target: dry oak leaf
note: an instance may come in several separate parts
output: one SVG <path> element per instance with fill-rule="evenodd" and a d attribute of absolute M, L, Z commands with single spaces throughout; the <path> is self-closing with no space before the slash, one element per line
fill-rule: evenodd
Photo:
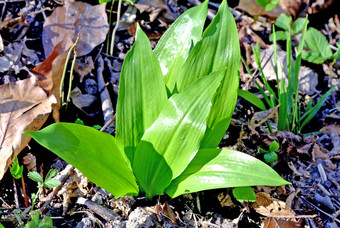
<path fill-rule="evenodd" d="M 67 37 L 71 38 L 74 43 L 77 38 L 78 34 L 80 34 L 80 39 L 77 48 L 78 57 L 85 55 L 91 52 L 93 48 L 105 41 L 109 28 L 107 16 L 105 9 L 106 5 L 105 3 L 93 6 L 83 2 L 73 2 L 67 1 L 64 6 L 56 8 L 52 14 L 46 19 L 43 28 L 43 43 L 45 54 L 45 56 L 49 56 L 56 45 Z"/>
<path fill-rule="evenodd" d="M 23 135 L 23 131 L 28 129 L 34 129 L 34 120 L 39 116 L 48 115 L 51 111 L 52 104 L 56 103 L 56 98 L 53 96 L 48 96 L 44 90 L 37 85 L 35 77 L 32 77 L 27 79 L 15 82 L 11 82 L 0 86 L 0 181 L 13 160 L 25 146 L 29 140 L 29 136 Z"/>

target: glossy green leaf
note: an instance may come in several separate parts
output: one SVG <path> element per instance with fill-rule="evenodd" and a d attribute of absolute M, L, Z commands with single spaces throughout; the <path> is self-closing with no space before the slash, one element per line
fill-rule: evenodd
<path fill-rule="evenodd" d="M 315 53 L 312 55 L 317 55 L 321 58 L 327 59 L 332 57 L 332 52 L 330 48 L 327 40 L 325 36 L 320 32 L 314 28 L 310 27 L 307 32 L 305 40 L 306 47 Z"/>
<path fill-rule="evenodd" d="M 292 17 L 290 15 L 284 14 L 280 14 L 280 15 L 277 19 L 275 23 L 275 25 L 287 31 L 290 30 L 291 23 L 292 21 Z"/>
<path fill-rule="evenodd" d="M 136 40 L 130 51 L 127 54 L 124 63 L 122 67 L 117 105 L 116 134 L 117 141 L 124 146 L 124 150 L 131 162 L 133 161 L 134 151 L 145 131 L 157 118 L 163 106 L 167 101 L 167 94 L 160 66 L 156 57 L 150 46 L 150 42 L 140 27 L 138 26 L 136 33 Z"/>
<path fill-rule="evenodd" d="M 252 93 L 248 91 L 240 89 L 237 90 L 239 96 L 240 96 L 263 111 L 267 109 L 266 108 L 265 105 L 261 99 Z"/>
<path fill-rule="evenodd" d="M 239 201 L 242 203 L 245 202 L 255 202 L 256 200 L 256 196 L 254 191 L 250 186 L 246 186 L 244 187 L 238 187 L 234 188 L 232 192 L 234 197 Z"/>
<path fill-rule="evenodd" d="M 236 104 L 237 94 L 237 90 L 239 82 L 240 60 L 240 51 L 238 35 L 236 25 L 232 13 L 231 13 L 226 0 L 221 3 L 217 14 L 209 26 L 204 32 L 202 40 L 198 42 L 189 55 L 179 74 L 177 86 L 179 92 L 198 79 L 213 72 L 227 68 L 226 73 L 216 94 L 213 100 L 211 111 L 207 120 L 207 130 L 203 144 L 206 147 L 216 147 L 219 143 L 229 125 L 234 108 Z"/>
<path fill-rule="evenodd" d="M 78 124 L 66 123 L 55 123 L 39 131 L 33 132 L 24 132 L 31 136 L 39 143 L 53 152 L 64 160 L 77 168 L 87 177 L 93 182 L 111 193 L 116 197 L 118 197 L 129 194 L 134 195 L 138 194 L 138 188 L 133 174 L 128 165 L 127 159 L 122 149 L 113 136 L 96 130 L 91 127 L 83 126 Z"/>
<path fill-rule="evenodd" d="M 205 2 L 184 12 L 167 30 L 162 36 L 157 45 L 154 51 L 157 57 L 161 67 L 164 76 L 166 84 L 170 91 L 173 91 L 175 84 L 177 80 L 178 73 L 181 67 L 184 63 L 188 56 L 190 51 L 195 44 L 201 39 L 204 24 L 206 19 L 208 7 L 208 1 Z"/>
<path fill-rule="evenodd" d="M 14 160 L 11 166 L 10 167 L 10 172 L 12 176 L 16 179 L 20 179 L 22 176 L 23 170 L 23 166 L 20 166 L 18 160 L 17 155 L 14 159 Z"/>
<path fill-rule="evenodd" d="M 141 189 L 145 192 L 147 197 L 150 198 L 155 195 L 163 194 L 165 188 L 169 185 L 170 181 L 176 177 L 186 168 L 197 152 L 206 129 L 206 119 L 210 110 L 211 104 L 211 100 L 223 76 L 224 71 L 214 73 L 198 80 L 178 94 L 172 96 L 153 125 L 146 131 L 140 143 L 137 148 L 134 159 L 133 169 Z"/>
<path fill-rule="evenodd" d="M 185 193 L 195 192 L 210 189 L 251 186 L 259 185 L 272 186 L 278 186 L 288 184 L 290 183 L 281 178 L 273 169 L 263 162 L 247 154 L 227 149 L 202 149 L 197 154 L 185 171 L 178 177 L 172 181 L 165 191 L 169 196 L 173 198 Z"/>

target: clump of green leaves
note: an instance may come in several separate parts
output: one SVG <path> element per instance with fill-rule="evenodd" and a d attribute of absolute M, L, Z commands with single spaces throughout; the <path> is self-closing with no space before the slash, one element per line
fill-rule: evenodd
<path fill-rule="evenodd" d="M 84 122 L 79 118 L 78 117 L 75 121 L 76 124 L 84 125 Z M 97 130 L 100 130 L 102 127 L 99 125 L 93 125 L 92 127 Z"/>
<path fill-rule="evenodd" d="M 237 29 L 226 0 L 221 3 L 217 14 L 207 29 L 202 33 L 207 13 L 208 1 L 188 10 L 177 19 L 162 37 L 153 51 L 150 46 L 150 41 L 138 25 L 134 44 L 127 54 L 122 67 L 116 114 L 116 137 L 112 136 L 89 127 L 70 123 L 56 123 L 36 132 L 26 132 L 38 142 L 77 168 L 93 182 L 109 191 L 116 197 L 127 195 L 138 195 L 140 191 L 145 193 L 148 199 L 156 195 L 168 194 L 172 198 L 182 194 L 210 189 L 259 185 L 280 186 L 288 183 L 266 164 L 255 158 L 241 152 L 225 149 L 216 149 L 229 125 L 236 104 L 240 65 L 240 52 Z"/>
<path fill-rule="evenodd" d="M 276 151 L 278 151 L 280 147 L 278 142 L 274 140 L 269 146 L 269 150 L 268 151 L 263 149 L 264 148 L 259 147 L 258 151 L 260 152 L 258 153 L 262 153 L 264 154 L 264 158 L 267 163 L 272 164 L 277 161 L 278 157 Z"/>
<path fill-rule="evenodd" d="M 307 18 L 299 18 L 292 23 L 292 18 L 290 15 L 286 14 L 281 14 L 277 19 L 275 23 L 276 26 L 282 29 L 281 31 L 275 31 L 276 41 L 281 40 L 287 40 L 287 39 L 290 35 L 290 33 L 292 33 L 296 35 L 302 32 L 304 28 L 304 26 L 307 20 Z M 270 41 L 274 41 L 273 37 L 274 35 L 274 33 L 273 32 L 270 36 Z"/>
<path fill-rule="evenodd" d="M 338 41 L 336 44 L 338 48 L 336 52 L 332 54 L 332 51 L 325 36 L 319 31 L 312 27 L 308 29 L 306 36 L 306 41 L 305 39 L 306 47 L 310 50 L 302 53 L 302 58 L 309 62 L 315 63 L 318 64 L 326 62 L 327 60 L 331 60 L 333 63 L 337 60 L 336 59 L 340 58 L 340 44 Z"/>
<path fill-rule="evenodd" d="M 277 93 L 269 84 L 263 71 L 261 64 L 261 55 L 258 43 L 253 47 L 253 51 L 256 63 L 259 67 L 260 77 L 265 86 L 263 89 L 257 82 L 257 86 L 265 100 L 265 104 L 261 99 L 247 91 L 239 90 L 239 95 L 254 105 L 262 110 L 267 110 L 267 107 L 273 108 L 279 105 L 279 109 L 277 125 L 277 130 L 281 131 L 288 130 L 296 133 L 300 133 L 305 125 L 310 122 L 320 109 L 335 87 L 334 86 L 328 90 L 314 106 L 312 106 L 312 100 L 309 101 L 304 113 L 301 112 L 299 93 L 298 89 L 299 81 L 299 74 L 305 41 L 306 37 L 308 20 L 300 20 L 294 27 L 296 32 L 300 31 L 302 26 L 302 36 L 295 55 L 296 57 L 294 62 L 293 60 L 292 47 L 292 28 L 290 27 L 291 21 L 291 17 L 286 15 L 280 15 L 276 24 L 285 30 L 280 36 L 286 36 L 284 40 L 286 40 L 287 63 L 286 66 L 278 66 L 276 49 L 277 43 L 277 38 L 274 26 L 272 36 L 274 48 L 274 66 L 277 82 Z M 285 67 L 287 70 L 287 75 L 279 75 L 278 71 L 278 67 Z M 269 91 L 267 95 L 265 92 L 265 87 Z M 269 129 L 272 129 L 270 123 L 268 123 Z M 303 26 L 300 25 L 304 22 Z"/>

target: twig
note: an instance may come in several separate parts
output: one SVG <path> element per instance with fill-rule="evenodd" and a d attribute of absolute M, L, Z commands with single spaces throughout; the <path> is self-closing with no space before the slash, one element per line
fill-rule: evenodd
<path fill-rule="evenodd" d="M 302 196 L 299 196 L 297 197 L 303 200 L 307 203 L 312 206 L 317 210 L 327 216 L 331 218 L 335 221 L 339 223 L 340 223 L 340 220 L 336 218 L 330 214 L 329 214 L 326 212 L 322 210 L 312 203 L 307 200 Z"/>
<path fill-rule="evenodd" d="M 14 195 L 14 199 L 16 208 L 19 208 L 20 204 L 19 206 L 18 194 L 16 185 L 15 180 L 15 178 L 13 178 L 13 183 Z"/>
<path fill-rule="evenodd" d="M 78 198 L 77 202 L 78 204 L 87 206 L 87 208 L 100 216 L 106 220 L 110 221 L 108 220 L 114 221 L 118 219 L 118 215 L 111 210 L 109 210 L 106 208 L 98 204 L 91 200 L 88 200 L 82 197 L 80 198 Z"/>
<path fill-rule="evenodd" d="M 28 201 L 26 191 L 25 185 L 24 178 L 25 177 L 21 176 L 21 180 L 23 191 L 24 199 L 26 208 L 28 208 Z"/>
<path fill-rule="evenodd" d="M 106 128 L 108 128 L 116 119 L 116 113 L 110 120 L 106 122 L 104 126 L 99 130 L 102 131 L 102 132 L 106 130 Z"/>
<path fill-rule="evenodd" d="M 100 94 L 101 101 L 102 105 L 102 109 L 104 118 L 104 124 L 105 124 L 111 120 L 114 116 L 114 112 L 111 100 L 110 95 L 105 85 L 105 82 L 103 77 L 104 65 L 104 61 L 102 57 L 103 56 L 99 56 L 98 61 L 97 76 L 98 86 L 98 90 L 101 91 Z M 106 127 L 106 132 L 109 133 L 113 132 L 113 129 Z"/>

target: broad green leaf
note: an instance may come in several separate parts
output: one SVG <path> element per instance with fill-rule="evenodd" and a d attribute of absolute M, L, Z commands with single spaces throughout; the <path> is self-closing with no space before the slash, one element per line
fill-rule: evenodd
<path fill-rule="evenodd" d="M 274 170 L 263 162 L 247 154 L 227 149 L 202 149 L 197 154 L 188 167 L 181 175 L 172 181 L 165 191 L 169 196 L 173 198 L 185 193 L 201 191 L 211 189 L 234 187 L 240 187 L 261 185 L 270 186 L 278 186 L 288 184 L 290 183 L 281 178 Z"/>
<path fill-rule="evenodd" d="M 136 39 L 135 43 L 127 54 L 122 67 L 117 105 L 116 135 L 117 141 L 124 146 L 124 150 L 131 162 L 133 161 L 134 151 L 145 131 L 157 118 L 163 106 L 167 101 L 167 94 L 160 66 L 156 57 L 150 46 L 150 42 L 140 27 L 138 25 L 136 33 Z"/>
<path fill-rule="evenodd" d="M 189 85 L 198 79 L 213 72 L 226 69 L 226 73 L 213 99 L 211 111 L 207 120 L 207 131 L 203 142 L 203 146 L 208 147 L 216 147 L 219 143 L 229 125 L 234 108 L 236 104 L 237 94 L 237 90 L 239 83 L 240 59 L 240 51 L 238 35 L 236 25 L 232 13 L 231 13 L 226 0 L 224 0 L 221 4 L 217 14 L 209 26 L 204 32 L 202 40 L 198 42 L 189 55 L 180 72 L 178 78 L 178 91 L 180 92 Z"/>
<path fill-rule="evenodd" d="M 39 173 L 38 173 L 34 171 L 35 172 L 29 172 L 28 175 L 29 178 L 38 183 L 43 183 L 43 180 Z"/>
<path fill-rule="evenodd" d="M 321 64 L 325 62 L 328 58 L 323 57 L 318 53 L 312 52 L 308 51 L 310 52 L 303 52 L 302 54 L 302 58 L 307 61 L 310 62 L 317 64 Z"/>
<path fill-rule="evenodd" d="M 290 15 L 284 14 L 280 14 L 280 15 L 277 19 L 275 23 L 275 25 L 287 31 L 290 30 L 291 23 L 292 21 L 292 17 Z"/>
<path fill-rule="evenodd" d="M 305 23 L 307 19 L 308 18 L 298 18 L 293 24 L 292 26 L 292 30 L 294 34 L 297 34 L 301 32 L 304 28 Z"/>
<path fill-rule="evenodd" d="M 256 200 L 256 196 L 254 191 L 250 186 L 246 186 L 244 187 L 238 187 L 234 188 L 232 192 L 234 197 L 239 201 L 242 203 L 245 202 L 255 202 Z"/>
<path fill-rule="evenodd" d="M 172 96 L 153 125 L 146 131 L 141 141 L 136 150 L 133 166 L 133 169 L 141 189 L 145 192 L 147 197 L 150 198 L 155 195 L 163 194 L 165 188 L 169 185 L 170 181 L 176 177 L 186 168 L 197 152 L 206 129 L 206 121 L 211 105 L 211 100 L 223 76 L 224 71 L 213 73 L 197 81 L 185 89 L 180 93 Z"/>
<path fill-rule="evenodd" d="M 240 89 L 237 90 L 239 96 L 240 96 L 263 111 L 266 110 L 265 104 L 262 101 L 262 100 L 252 93 L 248 91 Z"/>
<path fill-rule="evenodd" d="M 201 38 L 204 24 L 206 19 L 208 6 L 208 1 L 206 1 L 198 6 L 192 8 L 183 13 L 167 30 L 162 36 L 157 45 L 154 51 L 157 57 L 161 67 L 164 76 L 166 84 L 170 91 L 174 89 L 178 74 L 178 72 L 183 64 L 187 58 L 191 49 Z"/>
<path fill-rule="evenodd" d="M 116 197 L 118 197 L 129 194 L 136 195 L 138 194 L 138 188 L 131 170 L 128 165 L 128 161 L 122 149 L 113 136 L 96 130 L 91 127 L 83 126 L 78 124 L 66 123 L 55 123 L 39 131 L 33 132 L 24 132 L 31 136 L 39 143 L 78 169 L 93 182 L 111 193 Z"/>
<path fill-rule="evenodd" d="M 24 166 L 20 166 L 18 160 L 17 155 L 14 159 L 14 160 L 11 166 L 10 167 L 10 172 L 12 176 L 16 179 L 20 179 L 22 177 L 23 167 Z"/>
<path fill-rule="evenodd" d="M 331 58 L 332 54 L 333 55 L 326 38 L 323 34 L 314 28 L 310 27 L 307 32 L 305 40 L 306 47 L 316 54 L 320 56 L 325 59 Z"/>

